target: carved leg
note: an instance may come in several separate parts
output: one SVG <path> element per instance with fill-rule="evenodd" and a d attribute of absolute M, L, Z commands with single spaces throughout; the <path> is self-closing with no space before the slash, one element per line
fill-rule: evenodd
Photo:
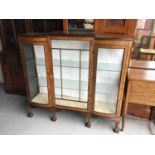
<path fill-rule="evenodd" d="M 86 114 L 85 126 L 89 128 L 91 127 L 91 114 Z"/>
<path fill-rule="evenodd" d="M 120 129 L 120 121 L 121 120 L 117 121 L 115 126 L 114 131 L 115 133 L 119 133 Z"/>
<path fill-rule="evenodd" d="M 28 104 L 28 108 L 27 117 L 31 117 L 29 118 L 33 117 L 33 113 L 32 110 L 31 105 Z"/>
<path fill-rule="evenodd" d="M 121 131 L 123 131 L 125 127 L 126 113 L 127 115 L 128 105 L 128 101 L 131 87 L 131 83 L 129 80 L 128 85 L 126 97 L 125 103 L 123 111 L 122 120 L 122 126 Z"/>
<path fill-rule="evenodd" d="M 125 125 L 126 115 L 123 114 L 122 117 L 122 126 L 121 131 L 124 131 Z"/>
<path fill-rule="evenodd" d="M 56 114 L 56 110 L 54 110 L 56 109 L 52 110 L 52 114 L 51 119 L 52 121 L 56 121 L 57 119 Z"/>

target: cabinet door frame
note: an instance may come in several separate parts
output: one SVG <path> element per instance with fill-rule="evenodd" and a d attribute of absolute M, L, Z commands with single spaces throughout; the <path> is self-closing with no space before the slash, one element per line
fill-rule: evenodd
<path fill-rule="evenodd" d="M 51 41 L 54 40 L 65 40 L 82 41 L 88 41 L 90 42 L 89 51 L 89 65 L 88 82 L 88 98 L 87 109 L 77 108 L 66 106 L 56 105 L 56 103 L 54 103 L 54 107 L 59 109 L 63 109 L 76 111 L 83 112 L 87 112 L 91 113 L 92 109 L 91 111 L 92 97 L 92 89 L 93 73 L 93 63 L 94 47 L 94 38 L 92 37 L 70 37 L 66 36 L 68 37 L 62 36 L 55 36 L 51 37 L 47 37 L 49 38 L 49 43 L 50 41 L 51 46 L 50 46 L 52 50 L 52 45 Z M 55 90 L 54 84 L 53 83 L 54 92 Z M 51 56 L 50 56 L 52 59 L 52 53 L 51 51 Z M 51 64 L 52 68 L 53 68 L 53 64 Z M 53 62 L 52 60 L 51 62 Z M 51 70 L 53 71 L 53 69 Z"/>
<path fill-rule="evenodd" d="M 24 37 L 20 37 L 19 39 L 20 47 L 21 56 L 23 65 L 24 75 L 25 80 L 26 84 L 27 96 L 29 104 L 31 104 L 41 107 L 47 108 L 52 107 L 53 103 L 54 105 L 55 100 L 52 89 L 53 85 L 53 73 L 50 69 L 51 59 L 49 53 L 50 53 L 49 48 L 50 50 L 49 43 L 47 37 L 41 38 Z M 29 88 L 27 72 L 26 65 L 24 59 L 24 51 L 23 46 L 24 44 L 37 45 L 43 45 L 45 50 L 44 49 L 45 61 L 46 72 L 47 82 L 48 96 L 48 100 L 49 100 L 48 104 L 44 104 L 36 103 L 35 101 L 35 103 L 31 101 L 30 92 Z"/>
<path fill-rule="evenodd" d="M 115 118 L 120 117 L 122 105 L 123 96 L 124 92 L 125 78 L 126 80 L 127 69 L 129 64 L 130 56 L 130 51 L 132 43 L 132 41 L 122 41 L 102 40 L 98 40 L 97 42 L 96 40 L 94 51 L 95 51 L 94 56 L 94 65 L 93 88 L 92 97 L 93 95 L 92 106 L 92 113 L 96 115 L 105 117 L 110 118 Z M 110 114 L 97 112 L 94 110 L 95 103 L 95 99 L 96 83 L 97 64 L 97 60 L 98 48 L 105 48 L 120 49 L 124 49 L 124 54 L 123 58 L 121 74 L 120 79 L 120 83 L 118 95 L 116 107 L 116 110 L 114 114 Z"/>

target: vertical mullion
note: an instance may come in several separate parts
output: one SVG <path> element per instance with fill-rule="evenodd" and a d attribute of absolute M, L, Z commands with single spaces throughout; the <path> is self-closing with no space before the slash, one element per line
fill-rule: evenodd
<path fill-rule="evenodd" d="M 81 101 L 81 48 L 79 51 L 79 101 Z"/>
<path fill-rule="evenodd" d="M 63 88 L 62 83 L 62 56 L 61 49 L 59 49 L 59 53 L 60 61 L 60 78 L 61 92 L 61 97 L 63 100 L 63 91 L 62 88 L 63 90 L 62 86 Z"/>

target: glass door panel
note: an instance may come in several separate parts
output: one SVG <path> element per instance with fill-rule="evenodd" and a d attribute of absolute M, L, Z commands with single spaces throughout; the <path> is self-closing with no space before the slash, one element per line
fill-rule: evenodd
<path fill-rule="evenodd" d="M 124 51 L 124 49 L 114 49 L 102 48 L 98 48 L 97 56 L 97 60 L 96 83 L 95 96 L 95 100 L 94 111 L 102 113 L 105 113 L 114 114 L 116 110 L 118 94 L 122 67 Z"/>
<path fill-rule="evenodd" d="M 56 104 L 59 105 L 78 108 L 82 108 L 87 109 L 88 95 L 88 82 L 89 62 L 89 41 L 83 41 L 63 40 L 52 40 L 52 53 L 54 72 L 54 78 L 55 90 Z"/>
<path fill-rule="evenodd" d="M 26 67 L 26 70 L 28 78 L 28 82 L 30 97 L 32 102 L 40 104 L 49 104 L 48 95 L 47 79 L 46 68 L 45 60 L 44 45 L 38 45 L 24 44 L 23 47 L 24 55 L 24 59 Z"/>

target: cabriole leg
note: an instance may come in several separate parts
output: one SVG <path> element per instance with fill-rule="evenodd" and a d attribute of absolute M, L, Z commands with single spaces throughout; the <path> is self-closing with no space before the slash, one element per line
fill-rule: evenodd
<path fill-rule="evenodd" d="M 89 128 L 91 127 L 91 114 L 86 114 L 85 126 Z"/>
<path fill-rule="evenodd" d="M 119 133 L 120 129 L 120 120 L 116 122 L 114 130 L 115 133 Z"/>
<path fill-rule="evenodd" d="M 32 116 L 33 118 L 33 114 L 32 109 L 30 104 L 28 104 L 27 110 L 28 108 L 27 116 L 31 118 Z"/>
<path fill-rule="evenodd" d="M 56 114 L 56 110 L 54 110 L 56 109 L 52 110 L 52 114 L 51 119 L 52 121 L 56 121 L 57 119 Z"/>

